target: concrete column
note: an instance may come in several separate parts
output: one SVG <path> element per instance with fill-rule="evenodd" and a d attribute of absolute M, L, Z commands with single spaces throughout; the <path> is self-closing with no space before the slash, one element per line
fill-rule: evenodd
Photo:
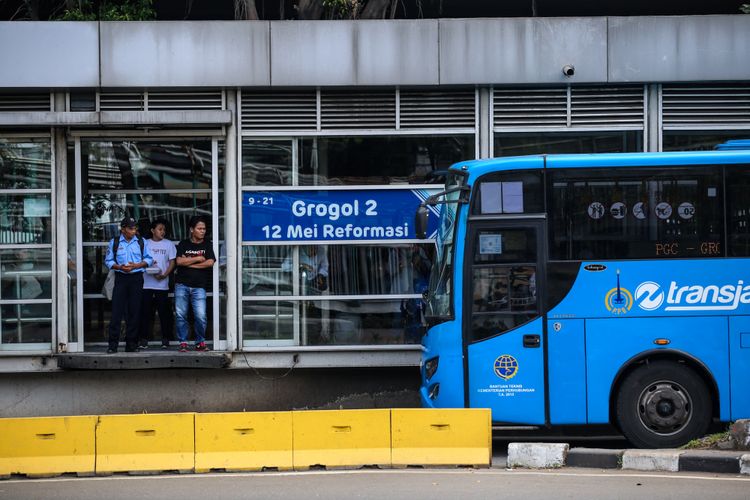
<path fill-rule="evenodd" d="M 53 179 L 54 227 L 52 239 L 54 260 L 53 271 L 55 295 L 52 346 L 53 352 L 66 352 L 69 334 L 68 327 L 70 306 L 69 302 L 68 261 L 68 224 L 67 201 L 67 141 L 65 127 L 54 127 L 52 131 L 52 142 L 53 148 L 52 163 Z M 58 91 L 54 96 L 54 112 L 66 112 L 66 94 Z"/>
<path fill-rule="evenodd" d="M 489 88 L 484 87 L 478 89 L 479 95 L 479 139 L 478 158 L 487 158 L 491 157 L 492 126 L 492 121 L 490 101 L 491 94 Z"/>
<path fill-rule="evenodd" d="M 226 260 L 226 279 L 227 323 L 226 328 L 227 350 L 231 351 L 236 350 L 241 343 L 238 338 L 241 312 L 239 305 L 240 298 L 238 278 L 241 261 L 241 254 L 239 233 L 241 229 L 238 224 L 238 214 L 241 207 L 241 194 L 238 188 L 238 179 L 241 168 L 238 164 L 239 130 L 238 104 L 237 99 L 238 95 L 235 90 L 226 90 L 227 109 L 232 113 L 232 122 L 227 126 L 225 155 L 224 190 L 225 236 Z"/>

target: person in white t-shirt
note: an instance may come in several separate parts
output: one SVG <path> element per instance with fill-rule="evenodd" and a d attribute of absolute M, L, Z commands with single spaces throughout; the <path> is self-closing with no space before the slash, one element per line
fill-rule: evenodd
<path fill-rule="evenodd" d="M 139 346 L 146 349 L 153 332 L 154 314 L 158 311 L 161 326 L 162 338 L 162 349 L 167 349 L 172 335 L 174 317 L 172 305 L 169 299 L 169 276 L 175 268 L 176 248 L 173 242 L 165 238 L 166 234 L 167 222 L 162 219 L 156 219 L 150 224 L 151 238 L 148 242 L 150 254 L 153 258 L 153 265 L 147 269 L 144 275 L 142 302 L 142 314 L 139 332 Z"/>

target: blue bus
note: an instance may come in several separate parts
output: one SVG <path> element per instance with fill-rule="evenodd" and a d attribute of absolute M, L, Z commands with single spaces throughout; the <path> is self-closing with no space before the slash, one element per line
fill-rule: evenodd
<path fill-rule="evenodd" d="M 428 327 L 423 343 L 421 399 L 425 407 L 490 407 L 494 426 L 542 427 L 602 424 L 615 426 L 637 447 L 675 447 L 704 434 L 711 423 L 750 418 L 750 150 L 729 149 L 704 152 L 526 156 L 462 162 L 450 167 L 444 191 L 429 198 L 416 212 L 417 235 L 436 239 L 437 254 L 425 300 Z M 439 229 L 432 235 L 425 234 L 427 217 L 439 217 Z"/>

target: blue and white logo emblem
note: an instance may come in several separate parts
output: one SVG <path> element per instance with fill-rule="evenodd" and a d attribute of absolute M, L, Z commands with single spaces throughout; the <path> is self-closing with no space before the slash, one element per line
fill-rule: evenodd
<path fill-rule="evenodd" d="M 507 380 L 517 375 L 519 367 L 518 362 L 515 357 L 505 354 L 500 356 L 495 360 L 494 367 L 494 373 L 503 380 Z"/>
<path fill-rule="evenodd" d="M 652 282 L 644 282 L 639 285 L 635 291 L 635 302 L 642 310 L 651 311 L 658 309 L 662 304 L 664 300 L 664 292 L 659 284 Z"/>

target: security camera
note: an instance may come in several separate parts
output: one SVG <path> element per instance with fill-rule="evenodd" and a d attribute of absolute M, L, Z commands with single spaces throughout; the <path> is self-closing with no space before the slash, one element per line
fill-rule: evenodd
<path fill-rule="evenodd" d="M 575 69 L 573 65 L 567 64 L 563 66 L 562 70 L 563 74 L 567 77 L 572 77 L 575 73 Z"/>

